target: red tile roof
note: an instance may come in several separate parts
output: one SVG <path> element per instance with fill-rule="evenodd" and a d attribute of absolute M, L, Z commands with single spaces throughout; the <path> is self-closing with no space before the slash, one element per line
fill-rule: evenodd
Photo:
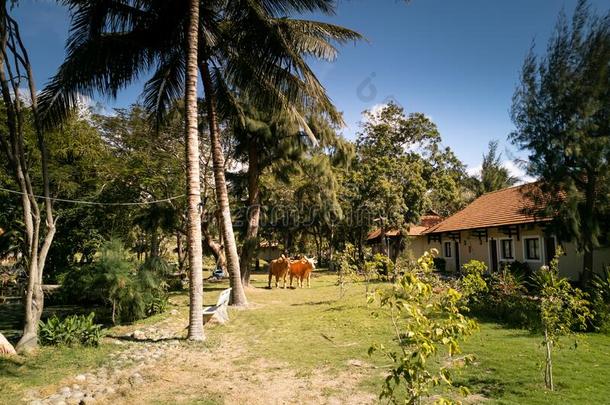
<path fill-rule="evenodd" d="M 421 216 L 419 225 L 411 225 L 408 229 L 407 236 L 417 236 L 421 235 L 424 231 L 442 221 L 441 217 L 435 214 L 429 214 Z M 371 240 L 375 239 L 379 237 L 381 233 L 381 229 L 375 229 L 367 235 L 367 240 Z M 386 236 L 395 237 L 401 234 L 400 230 L 395 229 L 391 229 L 386 232 Z"/>
<path fill-rule="evenodd" d="M 532 213 L 536 211 L 535 203 L 525 194 L 533 189 L 536 183 L 530 183 L 523 185 L 504 189 L 482 195 L 460 211 L 425 231 L 425 234 L 446 232 L 520 224 L 545 221 L 551 218 L 539 218 Z"/>

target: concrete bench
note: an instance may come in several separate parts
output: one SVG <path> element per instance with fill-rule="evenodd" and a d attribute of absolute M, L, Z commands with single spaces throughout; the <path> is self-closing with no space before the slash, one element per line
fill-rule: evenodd
<path fill-rule="evenodd" d="M 229 320 L 228 311 L 228 306 L 230 299 L 231 287 L 222 291 L 217 301 L 216 305 L 203 308 L 203 321 L 205 325 L 213 316 L 219 323 L 223 324 Z"/>

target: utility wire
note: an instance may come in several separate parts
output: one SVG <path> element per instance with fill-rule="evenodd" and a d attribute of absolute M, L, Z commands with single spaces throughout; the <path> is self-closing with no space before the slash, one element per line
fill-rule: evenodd
<path fill-rule="evenodd" d="M 175 196 L 164 199 L 150 201 L 140 202 L 110 202 L 108 203 L 91 201 L 79 200 L 64 199 L 60 198 L 49 197 L 50 200 L 58 202 L 62 202 L 76 204 L 92 205 L 103 206 L 134 206 L 149 205 L 167 202 L 185 197 L 187 194 L 182 194 L 184 195 Z M 18 191 L 7 189 L 0 187 L 0 191 L 21 195 L 29 195 L 29 194 Z M 43 199 L 47 197 L 38 195 L 33 195 L 33 197 L 39 199 Z"/>

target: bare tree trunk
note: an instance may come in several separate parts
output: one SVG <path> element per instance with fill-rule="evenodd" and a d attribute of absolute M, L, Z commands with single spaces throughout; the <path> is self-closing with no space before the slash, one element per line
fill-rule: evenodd
<path fill-rule="evenodd" d="M 224 170 L 224 157 L 220 140 L 220 134 L 216 110 L 216 102 L 214 90 L 207 62 L 201 63 L 201 69 L 208 115 L 211 144 L 214 177 L 215 183 L 217 203 L 221 214 L 222 224 L 221 229 L 223 234 L 224 246 L 230 280 L 231 289 L 231 304 L 235 306 L 247 306 L 247 301 L 246 296 L 244 291 L 240 273 L 239 260 L 231 216 L 229 200 Z"/>
<path fill-rule="evenodd" d="M 18 24 L 7 13 L 6 4 L 2 3 L 0 10 L 0 40 L 1 44 L 0 67 L 0 84 L 3 100 L 6 110 L 8 134 L 0 134 L 0 146 L 3 150 L 20 190 L 27 249 L 25 253 L 28 273 L 28 281 L 24 303 L 25 314 L 23 335 L 15 348 L 19 351 L 30 351 L 38 346 L 38 325 L 43 311 L 44 295 L 42 290 L 43 274 L 46 258 L 55 234 L 55 224 L 50 196 L 48 169 L 48 155 L 37 109 L 37 94 L 29 57 L 20 36 Z M 44 225 L 45 232 L 41 231 L 42 214 L 35 197 L 30 176 L 23 131 L 25 123 L 21 95 L 22 78 L 27 80 L 30 99 L 30 106 L 37 138 L 37 144 L 41 157 L 44 211 L 45 220 Z M 9 60 L 9 55 L 13 55 L 13 61 Z"/>
<path fill-rule="evenodd" d="M 198 55 L 199 0 L 190 0 L 189 7 L 188 46 L 187 52 L 185 101 L 186 119 L 185 137 L 186 141 L 187 180 L 187 238 L 189 262 L 189 291 L 190 301 L 188 339 L 199 341 L 204 340 L 203 319 L 203 285 L 202 238 L 200 216 L 199 210 L 201 205 L 200 182 L 197 93 Z"/>
<path fill-rule="evenodd" d="M 223 250 L 222 243 L 219 243 L 214 240 L 211 234 L 208 230 L 208 222 L 204 221 L 202 224 L 203 237 L 206 244 L 212 253 L 215 259 L 218 266 L 226 273 L 226 259 Z"/>
<path fill-rule="evenodd" d="M 250 284 L 250 269 L 252 258 L 258 246 L 258 235 L 260 219 L 260 206 L 259 167 L 257 145 L 251 141 L 248 151 L 248 189 L 247 212 L 247 228 L 245 237 L 242 248 L 240 259 L 240 265 L 242 272 L 242 283 L 247 286 Z"/>

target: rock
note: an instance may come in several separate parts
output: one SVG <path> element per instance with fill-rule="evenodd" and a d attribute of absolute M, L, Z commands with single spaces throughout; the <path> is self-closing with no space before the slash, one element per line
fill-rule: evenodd
<path fill-rule="evenodd" d="M 132 334 L 131 336 L 135 339 L 138 340 L 144 340 L 146 339 L 146 335 L 143 331 L 139 330 L 135 330 Z"/>
<path fill-rule="evenodd" d="M 44 404 L 42 400 L 34 400 L 29 402 L 29 405 L 42 405 Z"/>
<path fill-rule="evenodd" d="M 81 404 L 88 405 L 93 404 L 97 402 L 96 398 L 91 396 L 86 396 L 81 400 Z"/>
<path fill-rule="evenodd" d="M 58 393 L 64 396 L 67 396 L 71 394 L 71 388 L 69 387 L 63 387 L 59 389 Z"/>
<path fill-rule="evenodd" d="M 173 315 L 178 315 L 179 313 L 180 312 L 176 309 L 174 309 L 170 311 L 170 314 Z"/>
<path fill-rule="evenodd" d="M 77 381 L 82 382 L 86 381 L 87 377 L 85 374 L 80 374 L 75 377 L 76 382 Z"/>
<path fill-rule="evenodd" d="M 360 360 L 354 359 L 350 359 L 347 363 L 349 364 L 347 365 L 358 367 L 365 367 L 367 364 L 364 362 Z"/>

